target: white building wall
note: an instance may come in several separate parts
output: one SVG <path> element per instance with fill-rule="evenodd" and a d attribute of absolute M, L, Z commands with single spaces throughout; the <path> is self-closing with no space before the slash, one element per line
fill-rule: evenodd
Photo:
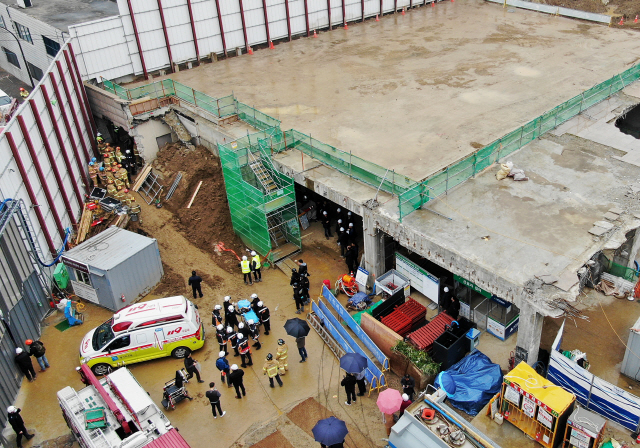
<path fill-rule="evenodd" d="M 89 191 L 84 179 L 88 161 L 80 143 L 85 143 L 90 158 L 93 154 L 92 142 L 94 135 L 91 125 L 87 126 L 79 108 L 85 106 L 82 93 L 76 91 L 75 67 L 68 67 L 64 55 L 64 50 L 71 57 L 67 46 L 63 45 L 57 57 L 53 62 L 60 61 L 62 79 L 57 64 L 53 63 L 43 69 L 45 75 L 42 80 L 33 90 L 28 99 L 35 103 L 35 114 L 29 101 L 23 102 L 14 116 L 0 134 L 0 199 L 23 199 L 29 211 L 29 215 L 45 257 L 51 255 L 45 233 L 48 232 L 56 250 L 62 246 L 64 228 L 71 227 L 74 220 L 78 222 L 82 209 L 73 185 L 78 185 L 81 195 Z M 61 189 L 56 179 L 40 133 L 36 124 L 36 114 L 40 117 L 44 130 L 44 137 L 51 147 L 54 163 L 58 168 L 62 181 Z M 32 143 L 36 157 L 44 174 L 44 182 L 40 181 L 27 145 L 28 139 Z M 10 138 L 15 142 L 21 161 L 27 173 L 26 178 L 22 178 L 17 161 L 14 157 L 9 142 Z M 77 149 L 77 157 L 62 116 L 65 111 Z M 30 184 L 35 196 L 35 204 L 29 199 L 26 184 Z M 55 208 L 60 218 L 63 229 L 58 229 L 53 212 Z M 52 103 L 53 117 L 49 114 L 46 104 L 45 97 Z M 70 161 L 71 169 L 67 169 L 63 155 L 64 150 Z M 62 145 L 59 144 L 55 131 L 56 124 L 62 137 Z M 36 206 L 42 213 L 44 221 L 41 225 L 36 213 Z M 21 130 L 18 117 L 23 117 L 26 133 Z M 76 108 L 77 120 L 70 112 L 71 103 Z M 49 189 L 53 203 L 49 203 L 44 190 Z M 72 210 L 67 210 L 64 199 L 66 195 Z M 64 86 L 65 81 L 71 98 L 66 97 Z M 48 73 L 49 69 L 54 73 L 55 85 Z M 61 94 L 56 95 L 54 85 Z"/>
<path fill-rule="evenodd" d="M 0 8 L 0 14 L 8 30 L 12 32 L 18 39 L 27 61 L 37 67 L 44 73 L 54 57 L 48 55 L 43 40 L 43 36 L 55 41 L 62 46 L 64 42 L 63 32 L 54 27 L 32 17 L 17 8 L 7 6 L 2 4 Z M 20 69 L 8 62 L 5 52 L 0 51 L 0 67 L 27 84 L 32 84 L 17 41 L 5 30 L 0 28 L 1 45 L 17 55 L 20 65 Z M 28 28 L 33 44 L 20 38 L 14 22 L 18 23 Z M 37 84 L 38 80 L 34 78 L 33 85 Z"/>
<path fill-rule="evenodd" d="M 102 77 L 112 80 L 143 74 L 143 70 L 130 15 L 127 0 L 117 0 L 121 16 L 69 27 L 80 64 L 81 73 L 84 79 L 98 79 Z M 238 48 L 245 50 L 246 44 L 253 46 L 268 43 L 263 0 L 242 0 L 247 39 L 245 43 L 239 0 L 219 0 L 220 9 L 227 51 L 234 52 Z M 329 24 L 328 8 L 331 4 L 331 26 L 341 26 L 345 21 L 342 12 L 343 1 L 347 23 L 362 20 L 362 0 L 307 0 L 307 15 L 304 0 L 288 0 L 292 35 L 306 35 L 308 19 L 310 32 L 327 28 Z M 131 0 L 140 43 L 147 72 L 153 72 L 170 67 L 170 63 L 157 0 Z M 192 29 L 186 0 L 161 0 L 173 64 L 196 60 Z M 223 54 L 223 47 L 215 0 L 191 0 L 200 57 L 209 57 L 210 53 Z M 285 0 L 266 0 L 271 41 L 285 39 L 288 35 Z M 380 14 L 380 0 L 364 0 L 365 18 Z M 383 13 L 394 11 L 394 0 L 383 0 Z M 398 10 L 409 5 L 410 0 L 397 0 Z"/>

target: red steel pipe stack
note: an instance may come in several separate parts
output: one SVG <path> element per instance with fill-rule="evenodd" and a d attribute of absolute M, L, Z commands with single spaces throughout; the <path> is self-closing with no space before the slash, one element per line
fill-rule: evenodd
<path fill-rule="evenodd" d="M 453 318 L 444 312 L 437 315 L 431 322 L 408 335 L 409 341 L 419 349 L 424 350 L 430 350 L 436 339 L 443 334 L 445 330 L 445 326 L 450 325 L 453 320 Z"/>
<path fill-rule="evenodd" d="M 426 308 L 414 300 L 409 297 L 409 300 L 396 308 L 393 312 L 381 319 L 382 323 L 403 337 L 408 333 L 415 324 L 423 320 L 426 315 Z"/>

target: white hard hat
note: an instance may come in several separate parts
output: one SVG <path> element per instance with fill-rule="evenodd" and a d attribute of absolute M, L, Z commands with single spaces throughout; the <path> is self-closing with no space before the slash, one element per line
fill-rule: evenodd
<path fill-rule="evenodd" d="M 348 211 L 348 215 L 350 216 L 351 215 L 351 211 Z"/>
<path fill-rule="evenodd" d="M 338 213 L 341 212 L 341 208 L 337 208 L 337 211 Z"/>
<path fill-rule="evenodd" d="M 243 261 L 246 261 L 247 259 L 246 255 L 245 257 L 244 255 L 242 258 Z"/>
<path fill-rule="evenodd" d="M 244 323 L 240 322 L 238 325 L 238 328 L 244 328 Z"/>
<path fill-rule="evenodd" d="M 234 365 L 231 365 L 230 369 L 233 370 L 237 370 L 238 368 L 237 364 L 232 364 Z"/>
<path fill-rule="evenodd" d="M 344 231 L 344 228 L 342 227 L 341 226 L 340 231 Z"/>
<path fill-rule="evenodd" d="M 448 287 L 444 287 L 444 292 L 449 292 L 449 288 Z"/>
<path fill-rule="evenodd" d="M 253 293 L 250 297 L 253 299 L 258 298 L 258 295 L 254 293 L 254 295 Z"/>
<path fill-rule="evenodd" d="M 227 333 L 231 333 L 233 332 L 233 328 L 231 327 L 227 327 L 226 331 Z"/>
<path fill-rule="evenodd" d="M 223 357 L 227 355 L 226 354 L 224 351 L 220 351 L 219 353 L 219 357 Z"/>
<path fill-rule="evenodd" d="M 261 301 L 260 300 L 257 304 L 257 306 L 262 307 L 263 306 L 263 302 Z"/>
<path fill-rule="evenodd" d="M 406 394 L 402 394 L 402 398 L 404 401 L 408 401 L 409 400 L 409 396 Z"/>
<path fill-rule="evenodd" d="M 15 352 L 17 353 L 15 354 L 20 354 L 24 351 L 23 350 L 22 348 L 16 348 Z"/>
<path fill-rule="evenodd" d="M 7 409 L 7 412 L 10 413 L 15 413 L 19 410 L 17 408 L 13 406 L 9 406 Z"/>
<path fill-rule="evenodd" d="M 214 309 L 217 310 L 221 310 L 222 308 L 222 306 L 220 305 L 215 305 Z"/>
<path fill-rule="evenodd" d="M 225 296 L 224 299 L 225 302 L 227 302 L 231 300 L 231 297 L 229 296 Z"/>
<path fill-rule="evenodd" d="M 248 322 L 249 325 L 253 325 L 254 323 L 253 319 L 249 319 Z"/>
<path fill-rule="evenodd" d="M 232 306 L 231 304 L 228 308 L 228 311 L 233 312 L 234 310 L 233 304 Z"/>
<path fill-rule="evenodd" d="M 242 338 L 243 336 L 243 334 L 239 332 L 238 332 L 236 336 L 238 337 L 236 338 Z"/>
<path fill-rule="evenodd" d="M 342 219 L 338 219 L 337 223 L 338 221 L 338 223 L 342 223 Z"/>
<path fill-rule="evenodd" d="M 216 326 L 217 330 L 222 330 L 224 328 L 222 324 L 220 324 Z"/>
<path fill-rule="evenodd" d="M 323 214 L 326 215 L 327 215 L 327 211 L 323 211 Z"/>
<path fill-rule="evenodd" d="M 349 223 L 349 227 L 353 227 L 353 223 Z"/>
<path fill-rule="evenodd" d="M 251 255 L 254 256 L 256 256 L 257 255 L 255 251 L 251 251 Z"/>

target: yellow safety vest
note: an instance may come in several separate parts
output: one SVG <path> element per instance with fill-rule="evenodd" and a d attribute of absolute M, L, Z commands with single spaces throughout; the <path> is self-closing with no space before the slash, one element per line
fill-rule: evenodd
<path fill-rule="evenodd" d="M 251 259 L 255 262 L 255 269 L 259 269 L 261 267 L 260 258 L 258 254 Z"/>
<path fill-rule="evenodd" d="M 242 262 L 241 260 L 241 265 L 242 273 L 244 274 L 249 273 L 251 272 L 249 260 L 244 260 Z"/>

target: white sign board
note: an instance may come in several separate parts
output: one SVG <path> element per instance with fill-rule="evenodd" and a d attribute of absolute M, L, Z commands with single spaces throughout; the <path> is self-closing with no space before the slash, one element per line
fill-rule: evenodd
<path fill-rule="evenodd" d="M 534 418 L 535 414 L 536 407 L 536 403 L 532 400 L 526 396 L 523 396 L 522 410 L 526 416 L 530 418 Z"/>
<path fill-rule="evenodd" d="M 431 300 L 437 304 L 439 301 L 439 279 L 432 275 L 427 271 L 405 257 L 396 252 L 396 270 L 408 278 L 412 286 Z"/>
<path fill-rule="evenodd" d="M 74 293 L 78 296 L 93 303 L 98 304 L 99 302 L 96 290 L 90 286 L 83 283 L 72 280 L 71 281 Z"/>
<path fill-rule="evenodd" d="M 551 414 L 541 407 L 538 407 L 538 413 L 537 420 L 545 426 L 550 429 L 552 428 L 553 422 L 553 417 Z"/>
<path fill-rule="evenodd" d="M 511 387 L 506 387 L 505 389 L 505 393 L 504 397 L 505 399 L 518 407 L 520 407 L 520 400 L 521 396 L 518 390 L 515 389 Z"/>
<path fill-rule="evenodd" d="M 359 285 L 360 291 L 365 292 L 369 274 L 369 272 L 361 267 L 359 267 L 356 273 L 356 281 Z"/>
<path fill-rule="evenodd" d="M 489 317 L 487 319 L 487 331 L 497 337 L 503 340 L 504 340 L 505 336 L 505 327 L 500 323 L 493 319 Z"/>

